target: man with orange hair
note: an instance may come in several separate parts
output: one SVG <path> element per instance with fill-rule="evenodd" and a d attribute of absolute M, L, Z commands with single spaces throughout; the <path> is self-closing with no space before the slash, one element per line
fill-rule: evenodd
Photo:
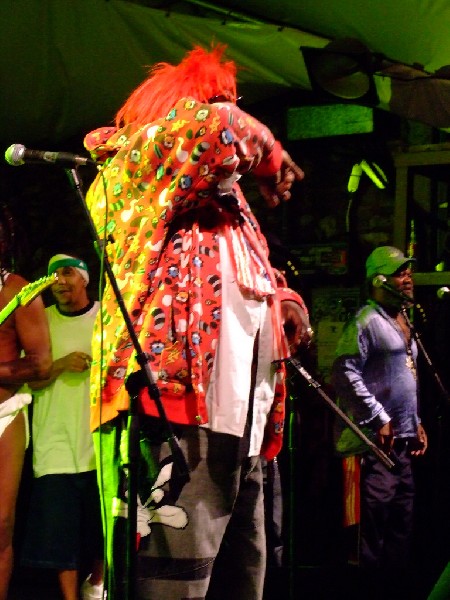
<path fill-rule="evenodd" d="M 146 385 L 138 394 L 142 459 L 139 466 L 137 592 L 138 599 L 234 598 L 257 600 L 262 598 L 265 570 L 264 518 L 260 454 L 271 460 L 281 448 L 284 413 L 284 371 L 281 361 L 288 356 L 288 342 L 295 348 L 307 336 L 308 318 L 302 299 L 288 288 L 269 263 L 267 244 L 237 182 L 242 175 L 251 172 L 258 178 L 261 192 L 271 206 L 288 199 L 293 181 L 304 176 L 267 127 L 236 106 L 236 65 L 224 57 L 224 47 L 218 45 L 208 52 L 197 46 L 177 65 L 158 63 L 117 113 L 116 126 L 96 130 L 86 137 L 85 146 L 103 167 L 90 189 L 86 199 L 100 236 L 113 242 L 106 248 L 118 285 L 160 395 L 164 419 Z M 138 369 L 135 350 L 111 288 L 108 283 L 94 336 L 91 423 L 102 467 L 110 569 L 109 600 L 122 583 L 112 556 L 112 524 L 127 514 L 126 495 L 118 490 L 127 457 L 123 452 L 129 400 L 127 378 Z M 173 425 L 189 469 L 190 480 L 174 492 L 165 418 Z"/>

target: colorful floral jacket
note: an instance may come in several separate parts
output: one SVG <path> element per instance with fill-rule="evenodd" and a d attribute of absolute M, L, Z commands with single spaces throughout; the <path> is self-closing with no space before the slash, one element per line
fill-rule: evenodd
<path fill-rule="evenodd" d="M 281 167 L 281 147 L 266 127 L 231 103 L 206 105 L 185 98 L 177 103 L 166 117 L 145 126 L 130 125 L 120 130 L 103 128 L 86 135 L 85 146 L 102 166 L 87 195 L 87 203 L 101 240 L 108 240 L 106 251 L 133 327 L 156 383 L 167 419 L 175 423 L 203 424 L 208 421 L 205 396 L 219 335 L 221 307 L 221 284 L 218 233 L 225 235 L 238 282 L 244 294 L 269 301 L 276 329 L 274 358 L 284 358 L 286 354 L 274 274 L 268 262 L 266 242 L 237 182 L 241 174 L 251 171 L 259 176 L 273 176 Z M 128 375 L 139 369 L 134 348 L 113 291 L 107 281 L 93 340 L 91 429 L 95 429 L 129 407 L 129 396 L 124 384 Z M 270 458 L 276 454 L 281 446 L 284 417 L 284 368 L 279 366 L 278 384 L 263 453 Z M 159 410 L 145 388 L 139 395 L 139 407 L 145 414 L 157 416 Z"/>

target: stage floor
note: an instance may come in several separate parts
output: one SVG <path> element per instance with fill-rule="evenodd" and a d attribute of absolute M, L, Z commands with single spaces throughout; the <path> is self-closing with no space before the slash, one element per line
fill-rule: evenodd
<path fill-rule="evenodd" d="M 266 582 L 266 588 L 264 600 L 331 600 L 343 598 L 347 600 L 426 600 L 440 575 L 416 571 L 411 574 L 411 584 L 408 589 L 398 590 L 390 589 L 383 582 L 383 591 L 378 591 L 363 578 L 356 567 L 333 567 L 299 566 L 292 571 L 286 567 L 269 570 Z M 19 571 L 15 573 L 7 600 L 61 600 L 54 573 L 43 571 Z"/>

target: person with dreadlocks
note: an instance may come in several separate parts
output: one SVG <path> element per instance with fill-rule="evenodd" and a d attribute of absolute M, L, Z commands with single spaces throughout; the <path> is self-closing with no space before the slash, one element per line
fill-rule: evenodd
<path fill-rule="evenodd" d="M 52 364 L 50 338 L 42 299 L 38 296 L 27 305 L 19 306 L 11 315 L 7 309 L 4 314 L 5 318 L 0 324 L 0 526 L 0 600 L 6 600 L 13 566 L 13 536 L 16 504 L 26 447 L 28 439 L 26 406 L 31 402 L 31 395 L 17 392 L 25 382 L 31 379 L 43 379 L 48 376 Z M 14 300 L 28 282 L 21 275 L 10 273 L 7 266 L 11 261 L 11 238 L 8 218 L 3 211 L 0 215 L 0 309 L 4 309 L 12 302 L 11 306 L 15 306 Z"/>
<path fill-rule="evenodd" d="M 161 63 L 152 68 L 148 78 L 133 92 L 117 113 L 115 127 L 100 128 L 85 137 L 85 146 L 103 167 L 89 189 L 86 200 L 101 238 L 111 240 L 106 250 L 127 310 L 158 389 L 164 411 L 163 417 L 146 384 L 138 391 L 142 460 L 139 467 L 138 519 L 137 598 L 157 600 L 216 598 L 262 599 L 265 572 L 263 487 L 260 455 L 271 460 L 281 448 L 284 413 L 284 370 L 282 362 L 307 334 L 307 310 L 300 296 L 286 287 L 285 280 L 270 267 L 266 241 L 237 181 L 248 172 L 257 177 L 261 193 L 271 207 L 290 198 L 292 182 L 303 179 L 303 173 L 266 126 L 236 106 L 236 64 L 225 57 L 225 47 L 217 44 L 208 51 L 196 46 L 176 65 Z M 107 283 L 93 341 L 91 426 L 96 440 L 107 518 L 106 534 L 110 539 L 114 521 L 126 515 L 126 494 L 118 492 L 122 472 L 128 463 L 122 432 L 130 403 L 127 381 L 138 369 L 135 351 L 111 286 Z M 164 428 L 164 416 L 173 425 L 189 469 L 190 480 L 174 492 L 170 451 Z M 118 576 L 108 590 L 108 600 L 121 585 Z"/>

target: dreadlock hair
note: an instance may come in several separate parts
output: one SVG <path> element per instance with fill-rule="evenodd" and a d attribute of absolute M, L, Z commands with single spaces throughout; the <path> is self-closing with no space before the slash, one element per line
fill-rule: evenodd
<path fill-rule="evenodd" d="M 16 259 L 15 253 L 16 249 L 16 230 L 13 217 L 8 207 L 4 203 L 0 205 L 0 276 L 3 285 L 3 278 L 6 271 L 15 271 Z"/>
<path fill-rule="evenodd" d="M 115 123 L 118 128 L 130 123 L 145 124 L 167 115 L 170 110 L 180 98 L 191 97 L 206 104 L 214 98 L 219 98 L 236 103 L 236 64 L 231 60 L 225 60 L 224 54 L 226 49 L 225 45 L 217 44 L 208 51 L 197 45 L 189 52 L 185 56 L 177 66 L 164 62 L 157 63 L 150 69 L 148 78 L 134 90 L 124 104 L 116 114 Z"/>

